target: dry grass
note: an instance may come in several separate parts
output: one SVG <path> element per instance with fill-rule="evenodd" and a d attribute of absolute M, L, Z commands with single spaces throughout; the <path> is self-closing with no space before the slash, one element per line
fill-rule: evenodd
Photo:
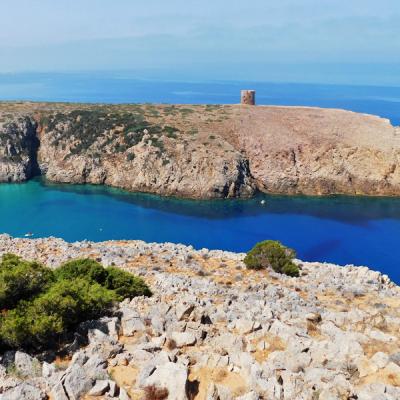
<path fill-rule="evenodd" d="M 112 379 L 116 382 L 118 386 L 124 388 L 131 396 L 133 400 L 135 394 L 132 388 L 133 385 L 135 384 L 138 373 L 139 372 L 137 368 L 130 366 L 116 366 L 109 369 L 109 373 Z"/>
<path fill-rule="evenodd" d="M 200 369 L 191 371 L 189 375 L 189 381 L 199 381 L 198 393 L 193 400 L 206 400 L 207 391 L 211 383 L 217 383 L 230 389 L 233 397 L 236 397 L 245 394 L 247 390 L 247 384 L 241 375 L 237 373 L 229 371 L 225 368 L 209 368 L 205 367 Z"/>
<path fill-rule="evenodd" d="M 168 398 L 169 394 L 168 390 L 164 388 L 157 388 L 157 387 L 153 385 L 145 388 L 144 387 L 144 392 L 145 396 L 144 400 L 164 400 Z"/>
<path fill-rule="evenodd" d="M 253 346 L 257 346 L 262 340 L 268 343 L 269 347 L 263 350 L 257 350 L 253 353 L 252 353 L 257 362 L 261 363 L 265 361 L 272 352 L 277 351 L 284 351 L 286 348 L 286 344 L 279 337 L 270 335 L 272 336 L 266 336 L 252 340 L 251 342 Z"/>
<path fill-rule="evenodd" d="M 400 387 L 400 374 L 393 373 L 393 371 L 392 371 L 386 367 L 380 370 L 373 374 L 369 375 L 364 378 L 363 378 L 357 383 L 360 385 L 364 385 L 379 382 L 384 384 L 393 386 L 398 387 Z"/>

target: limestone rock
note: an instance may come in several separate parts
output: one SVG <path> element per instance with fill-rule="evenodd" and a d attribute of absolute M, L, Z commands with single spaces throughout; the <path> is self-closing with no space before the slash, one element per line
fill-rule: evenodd
<path fill-rule="evenodd" d="M 47 400 L 47 395 L 43 391 L 32 385 L 24 382 L 0 395 L 1 400 L 22 400 L 20 399 L 29 400 Z"/>
<path fill-rule="evenodd" d="M 171 339 L 175 342 L 176 346 L 176 347 L 181 348 L 181 347 L 194 345 L 196 342 L 196 338 L 194 334 L 187 332 L 173 332 L 171 335 Z"/>
<path fill-rule="evenodd" d="M 169 391 L 168 400 L 187 400 L 186 390 L 187 374 L 187 368 L 182 365 L 170 362 L 158 367 L 146 381 L 146 386 L 153 386 L 160 388 L 165 388 Z"/>
<path fill-rule="evenodd" d="M 105 380 L 97 380 L 95 384 L 92 389 L 88 392 L 88 395 L 93 396 L 101 396 L 105 394 L 109 389 L 110 385 L 109 386 L 109 381 Z"/>
<path fill-rule="evenodd" d="M 70 400 L 80 400 L 81 395 L 85 394 L 92 388 L 93 384 L 93 379 L 87 375 L 84 369 L 77 365 L 73 365 L 67 370 L 64 382 L 65 391 L 67 395 Z"/>

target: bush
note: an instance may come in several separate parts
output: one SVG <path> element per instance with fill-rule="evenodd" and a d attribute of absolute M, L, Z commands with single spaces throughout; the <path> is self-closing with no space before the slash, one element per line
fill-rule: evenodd
<path fill-rule="evenodd" d="M 7 309 L 15 307 L 19 301 L 29 299 L 45 290 L 54 280 L 54 275 L 52 270 L 36 262 L 25 261 L 13 254 L 5 254 L 2 258 L 0 265 L 0 309 Z"/>
<path fill-rule="evenodd" d="M 64 279 L 68 280 L 77 278 L 82 277 L 86 278 L 103 285 L 107 277 L 107 273 L 105 269 L 101 264 L 94 260 L 90 259 L 77 259 L 64 263 L 63 265 L 56 269 L 55 274 L 58 280 L 62 280 Z"/>
<path fill-rule="evenodd" d="M 107 289 L 112 290 L 116 295 L 119 302 L 125 298 L 132 298 L 138 296 L 151 296 L 151 291 L 142 279 L 120 269 L 113 267 L 104 268 L 102 265 L 95 261 L 90 259 L 79 259 L 63 264 L 56 272 L 57 279 L 73 279 L 79 277 L 84 277 L 85 279 L 89 279 L 103 286 Z"/>
<path fill-rule="evenodd" d="M 247 254 L 244 260 L 244 262 L 249 269 L 255 269 L 257 270 L 267 268 L 271 268 L 276 272 L 285 274 L 291 276 L 299 276 L 299 268 L 293 262 L 295 255 L 295 251 L 282 245 L 281 243 L 277 241 L 268 240 L 256 244 Z"/>
<path fill-rule="evenodd" d="M 30 302 L 24 301 L 19 304 L 17 308 L 7 313 L 0 325 L 0 335 L 4 343 L 11 347 L 35 348 L 40 349 L 56 343 L 56 339 L 63 333 L 74 327 L 81 322 L 90 319 L 98 318 L 108 312 L 117 298 L 114 292 L 108 290 L 98 284 L 83 278 L 76 278 L 72 280 L 62 280 L 51 286 L 49 290 Z"/>
<path fill-rule="evenodd" d="M 138 296 L 151 296 L 151 291 L 142 279 L 137 277 L 122 270 L 114 267 L 108 267 L 106 270 L 108 275 L 105 282 L 105 287 L 110 290 L 114 291 L 118 297 L 120 301 L 126 298 L 132 298 Z"/>
<path fill-rule="evenodd" d="M 0 265 L 0 294 L 2 301 L 2 312 L 0 316 L 0 343 L 3 347 L 42 350 L 56 346 L 66 335 L 81 322 L 92 319 L 96 319 L 108 313 L 116 301 L 120 301 L 127 297 L 133 297 L 141 295 L 150 296 L 151 292 L 143 280 L 128 273 L 113 267 L 105 268 L 96 261 L 89 259 L 80 259 L 65 263 L 55 272 L 37 263 L 25 261 L 14 255 L 5 255 Z"/>

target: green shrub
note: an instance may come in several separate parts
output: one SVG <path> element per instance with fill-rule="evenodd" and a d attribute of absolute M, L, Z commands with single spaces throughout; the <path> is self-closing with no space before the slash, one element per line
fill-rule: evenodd
<path fill-rule="evenodd" d="M 78 259 L 66 263 L 56 270 L 56 275 L 58 279 L 65 279 L 67 280 L 79 277 L 91 280 L 103 286 L 107 289 L 114 291 L 120 301 L 126 298 L 132 298 L 138 296 L 151 296 L 151 291 L 142 279 L 120 269 L 113 267 L 104 268 L 103 266 L 94 260 L 90 259 Z"/>
<path fill-rule="evenodd" d="M 6 309 L 14 307 L 20 300 L 28 300 L 46 289 L 54 280 L 54 275 L 52 270 L 36 262 L 31 262 L 23 260 L 17 256 L 12 254 L 5 254 L 0 263 L 0 309 Z"/>
<path fill-rule="evenodd" d="M 65 263 L 61 266 L 55 270 L 55 274 L 58 280 L 68 280 L 80 277 L 92 280 L 102 285 L 103 285 L 107 277 L 107 273 L 105 269 L 101 264 L 96 261 L 92 259 L 76 259 Z"/>
<path fill-rule="evenodd" d="M 1 321 L 0 326 L 0 335 L 3 342 L 11 347 L 40 349 L 55 344 L 58 337 L 81 322 L 90 319 L 98 318 L 109 311 L 117 297 L 115 293 L 92 281 L 82 278 L 76 278 L 71 280 L 62 280 L 56 283 L 47 291 L 30 302 L 24 301 L 20 303 L 16 309 L 9 311 Z"/>
<path fill-rule="evenodd" d="M 96 319 L 109 312 L 115 302 L 141 295 L 150 296 L 151 292 L 143 280 L 128 273 L 113 267 L 105 268 L 96 261 L 89 259 L 80 259 L 71 261 L 64 264 L 55 272 L 37 263 L 25 261 L 14 255 L 5 255 L 0 265 L 0 293 L 2 301 L 2 312 L 0 316 L 0 345 L 4 348 L 19 348 L 41 350 L 57 346 L 64 337 L 69 332 L 81 322 L 92 319 Z"/>
<path fill-rule="evenodd" d="M 120 301 L 126 298 L 132 298 L 138 296 L 151 296 L 151 291 L 142 279 L 120 269 L 113 267 L 108 267 L 106 270 L 108 275 L 105 282 L 105 286 L 106 288 L 114 291 L 118 297 Z"/>
<path fill-rule="evenodd" d="M 257 269 L 271 268 L 276 272 L 285 274 L 291 276 L 299 276 L 299 268 L 293 262 L 295 255 L 295 251 L 282 245 L 281 243 L 277 241 L 268 240 L 256 244 L 247 254 L 244 260 L 244 262 L 249 269 Z"/>

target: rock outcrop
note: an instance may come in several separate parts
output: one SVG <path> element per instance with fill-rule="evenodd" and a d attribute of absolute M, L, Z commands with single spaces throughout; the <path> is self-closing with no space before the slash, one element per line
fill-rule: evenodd
<path fill-rule="evenodd" d="M 172 244 L 148 244 L 140 241 L 80 242 L 71 244 L 58 239 L 14 239 L 6 235 L 0 235 L 0 254 L 11 252 L 55 266 L 71 258 L 88 257 L 98 259 L 105 265 L 114 265 L 142 276 L 155 292 L 151 298 L 140 297 L 120 302 L 114 316 L 81 324 L 76 338 L 86 337 L 85 346 L 70 346 L 70 358 L 44 361 L 18 352 L 9 352 L 0 359 L 0 389 L 2 399 L 45 399 L 49 393 L 54 400 L 108 398 L 133 399 L 222 400 L 324 400 L 328 399 L 395 400 L 400 398 L 400 289 L 385 276 L 368 268 L 296 261 L 301 267 L 300 278 L 292 278 L 269 271 L 248 271 L 243 264 L 244 254 L 204 249 L 197 251 L 190 247 Z"/>
<path fill-rule="evenodd" d="M 38 156 L 41 170 L 45 172 L 46 178 L 51 181 L 67 183 L 85 183 L 104 184 L 133 191 L 148 192 L 166 195 L 201 198 L 228 197 L 247 197 L 253 195 L 254 187 L 251 179 L 247 160 L 227 143 L 219 142 L 217 146 L 208 146 L 200 143 L 196 140 L 188 140 L 188 136 L 183 130 L 163 124 L 162 121 L 150 122 L 146 120 L 147 116 L 137 111 L 130 114 L 100 111 L 75 111 L 69 114 L 51 116 L 40 132 L 40 140 L 41 144 Z"/>
<path fill-rule="evenodd" d="M 245 110 L 237 111 L 237 120 L 241 119 L 235 130 L 239 148 L 243 149 L 250 162 L 250 170 L 261 191 L 272 193 L 320 195 L 336 194 L 389 195 L 399 196 L 400 192 L 400 128 L 393 127 L 388 120 L 369 115 L 355 113 L 343 110 L 293 107 L 249 107 Z"/>
<path fill-rule="evenodd" d="M 387 119 L 340 110 L 298 107 L 202 106 L 135 105 L 82 105 L 26 103 L 5 103 L 0 106 L 0 142 L 0 182 L 28 180 L 37 170 L 51 181 L 63 183 L 83 183 L 104 184 L 129 190 L 192 198 L 227 198 L 252 196 L 257 189 L 268 193 L 325 195 L 329 194 L 400 195 L 400 128 L 393 127 Z"/>
<path fill-rule="evenodd" d="M 34 120 L 26 116 L 13 118 L 6 122 L 0 122 L 0 182 L 18 182 L 26 180 L 32 177 L 35 172 L 36 166 L 36 156 L 38 145 L 38 140 L 36 134 L 36 124 Z"/>

